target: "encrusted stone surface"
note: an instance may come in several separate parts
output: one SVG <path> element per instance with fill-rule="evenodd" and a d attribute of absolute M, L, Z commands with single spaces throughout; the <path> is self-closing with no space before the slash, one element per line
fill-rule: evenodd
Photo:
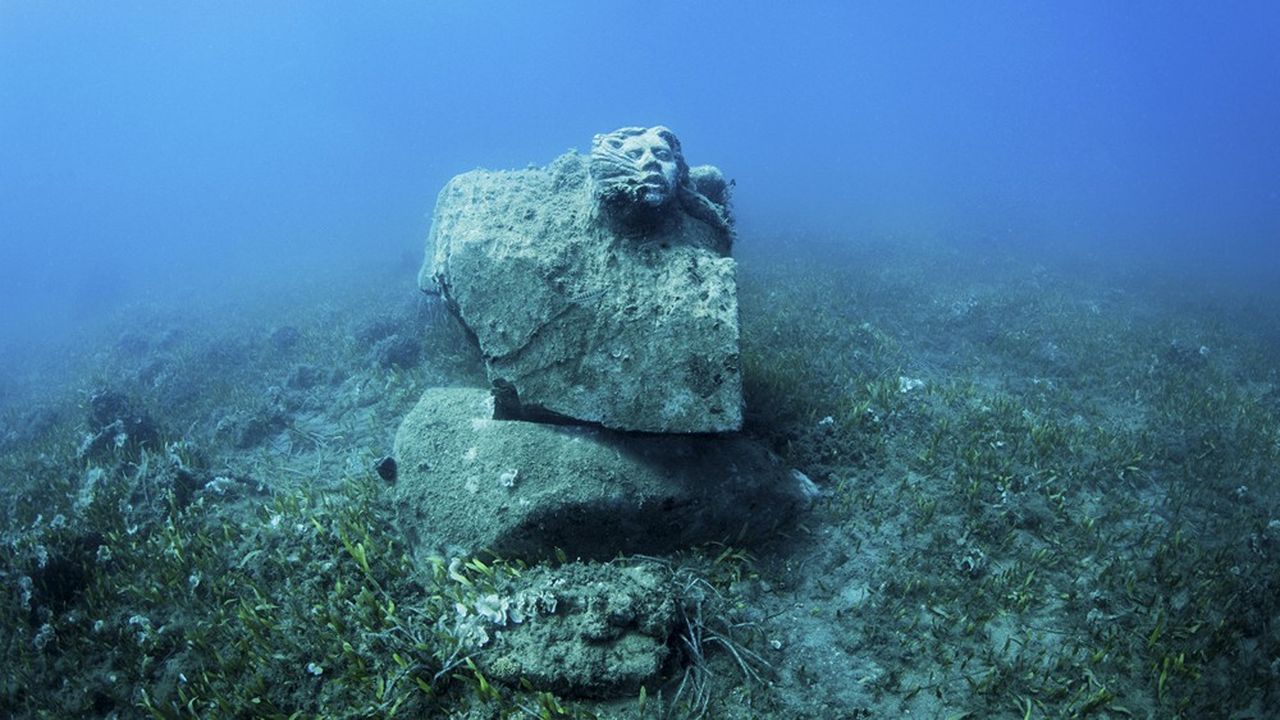
<path fill-rule="evenodd" d="M 606 184 L 592 178 L 586 159 L 571 151 L 546 168 L 499 172 L 475 171 L 456 176 L 439 194 L 419 285 L 426 291 L 441 293 L 475 337 L 484 356 L 490 381 L 499 389 L 499 414 L 533 420 L 570 419 L 614 429 L 658 433 L 705 433 L 737 430 L 743 421 L 735 263 L 727 254 L 732 235 L 727 206 L 727 183 L 714 167 L 687 168 L 675 142 L 676 164 L 656 160 L 666 136 L 657 129 L 640 130 L 616 150 L 624 158 L 637 153 L 632 177 L 614 161 Z"/>
<path fill-rule="evenodd" d="M 488 549 L 503 554 L 546 559 L 559 547 L 571 557 L 606 559 L 622 554 L 657 554 L 713 540 L 747 545 L 795 519 L 811 502 L 817 491 L 807 479 L 789 470 L 764 448 L 740 436 L 636 435 L 583 426 L 493 419 L 493 402 L 488 390 L 472 388 L 429 389 L 401 424 L 394 443 L 398 474 L 389 490 L 402 528 L 419 558 L 466 555 Z"/>
<path fill-rule="evenodd" d="M 678 611 L 675 590 L 665 569 L 651 563 L 638 562 L 630 566 L 592 563 L 571 563 L 556 567 L 541 566 L 528 571 L 513 582 L 499 602 L 512 608 L 495 616 L 489 631 L 493 639 L 477 656 L 480 667 L 492 678 L 517 687 L 522 677 L 538 687 L 571 697 L 634 697 L 644 685 L 654 692 L 670 654 L 669 641 L 677 623 Z"/>

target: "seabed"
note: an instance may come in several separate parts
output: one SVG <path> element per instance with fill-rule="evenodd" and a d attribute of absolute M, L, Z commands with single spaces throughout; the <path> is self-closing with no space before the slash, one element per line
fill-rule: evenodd
<path fill-rule="evenodd" d="M 404 416 L 427 387 L 485 383 L 479 359 L 449 314 L 413 289 L 413 267 L 382 267 L 345 280 L 285 287 L 278 296 L 164 307 L 131 306 L 63 348 L 7 350 L 0 385 L 0 716 L 13 717 L 920 718 L 1268 718 L 1280 712 L 1280 333 L 1274 299 L 1204 290 L 1175 278 L 1048 268 L 1020 258 L 976 257 L 941 246 L 870 244 L 807 254 L 782 238 L 744 237 L 738 247 L 748 433 L 814 480 L 823 496 L 801 522 L 748 549 L 726 540 L 659 558 L 617 558 L 664 574 L 680 593 L 679 621 L 664 674 L 630 698 L 565 698 L 525 680 L 503 683 L 484 675 L 476 633 L 500 614 L 503 589 L 533 567 L 574 564 L 571 546 L 547 558 L 447 557 L 427 568 L 414 563 L 383 499 L 387 483 L 376 470 Z"/>

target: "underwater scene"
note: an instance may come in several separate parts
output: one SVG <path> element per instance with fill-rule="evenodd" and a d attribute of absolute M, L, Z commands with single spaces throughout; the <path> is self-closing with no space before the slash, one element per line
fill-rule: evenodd
<path fill-rule="evenodd" d="M 1270 4 L 549 2 L 85 4 L 0 2 L 0 718 L 355 718 L 1240 719 L 1280 718 L 1280 92 L 1280 10 Z"/>

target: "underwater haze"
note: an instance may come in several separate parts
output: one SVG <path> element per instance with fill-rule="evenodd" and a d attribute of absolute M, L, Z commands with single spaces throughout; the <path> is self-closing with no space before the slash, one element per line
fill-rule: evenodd
<path fill-rule="evenodd" d="M 0 718 L 858 718 L 1162 718 L 1280 718 L 1280 2 L 766 2 L 762 1 L 0 2 Z M 715 164 L 731 183 L 729 213 L 708 169 L 663 206 L 698 242 L 609 242 L 632 263 L 626 295 L 523 267 L 552 208 L 612 234 L 659 211 L 610 206 L 585 158 L 598 132 L 667 126 L 690 165 Z M 486 416 L 496 402 L 541 403 L 496 372 L 508 327 L 544 311 L 538 292 L 559 293 L 531 336 L 567 335 L 612 311 L 658 377 L 645 377 L 608 328 L 612 362 L 578 356 L 535 367 L 609 375 L 598 387 L 551 383 L 544 414 Z M 492 211 L 441 195 L 441 215 L 464 240 L 465 210 L 488 218 L 519 263 L 432 266 L 441 294 L 421 293 L 417 280 L 439 193 L 455 176 L 480 168 L 456 185 L 492 200 Z M 716 391 L 687 426 L 610 423 L 624 409 L 686 406 L 693 375 Z M 660 458 L 670 490 L 629 505 L 634 480 Z M 503 187 L 551 187 L 537 213 L 514 215 Z M 636 287 L 687 303 L 637 316 Z M 593 447 L 633 470 L 583 471 Z M 580 404 L 557 416 L 558 391 Z M 529 546 L 493 547 L 527 531 Z"/>
<path fill-rule="evenodd" d="M 787 230 L 798 238 L 940 238 L 980 254 L 998 248 L 1062 258 L 1101 258 L 1145 271 L 1239 274 L 1252 282 L 1276 279 L 1280 242 L 1280 11 L 1266 1 L 1215 7 L 1192 3 L 735 3 L 382 3 L 358 9 L 338 3 L 96 4 L 18 2 L 0 6 L 0 266 L 4 337 L 65 334 L 109 306 L 157 293 L 167 301 L 268 285 L 284 276 L 419 253 L 436 191 L 458 171 L 542 164 L 569 147 L 584 149 L 594 133 L 625 125 L 665 123 L 679 134 L 693 160 L 715 162 L 734 180 L 744 246 L 756 230 Z"/>

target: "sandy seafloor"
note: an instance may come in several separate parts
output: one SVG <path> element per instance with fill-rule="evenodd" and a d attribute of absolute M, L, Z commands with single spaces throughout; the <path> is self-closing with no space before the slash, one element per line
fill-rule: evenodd
<path fill-rule="evenodd" d="M 1047 718 L 1267 718 L 1280 716 L 1280 325 L 1275 296 L 1189 280 L 1182 273 L 1115 270 L 1104 263 L 1064 265 L 935 245 L 880 242 L 801 252 L 813 239 L 745 237 L 738 252 L 748 432 L 813 479 L 824 495 L 802 522 L 755 548 L 711 545 L 655 561 L 696 582 L 706 631 L 730 642 L 704 644 L 695 658 L 677 636 L 664 679 L 639 696 L 601 702 L 491 684 L 464 662 L 446 668 L 452 641 L 438 621 L 468 589 L 415 576 L 383 503 L 374 463 L 388 452 L 398 423 L 427 386 L 484 383 L 476 355 L 443 309 L 416 293 L 412 259 L 240 288 L 163 306 L 131 302 L 57 345 L 5 347 L 0 392 L 0 715 L 7 717 L 380 717 Z"/>

